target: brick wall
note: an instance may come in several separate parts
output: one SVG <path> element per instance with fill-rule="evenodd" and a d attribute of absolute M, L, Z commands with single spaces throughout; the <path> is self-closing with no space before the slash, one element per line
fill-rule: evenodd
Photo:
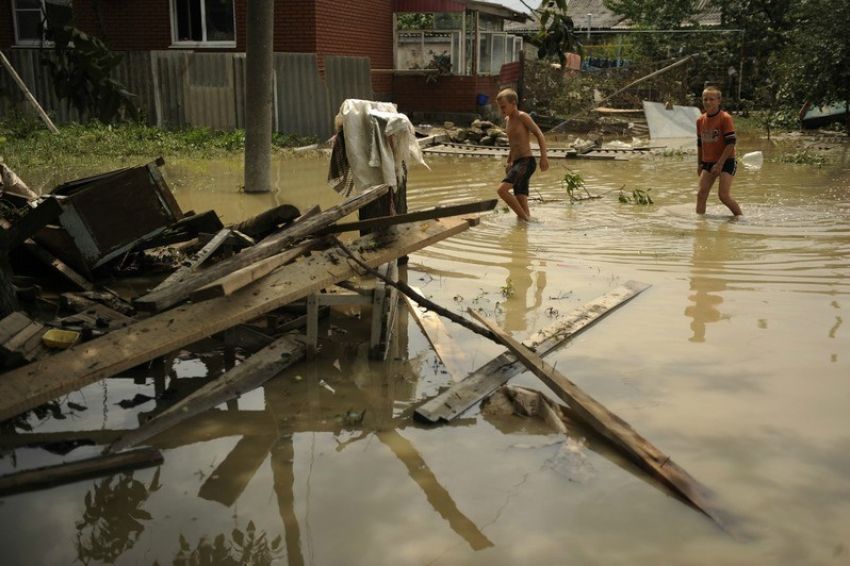
<path fill-rule="evenodd" d="M 101 39 L 112 49 L 118 51 L 139 51 L 167 49 L 171 44 L 170 11 L 169 0 L 126 1 L 108 0 L 74 0 L 73 6 L 74 22 L 77 27 Z"/>
<path fill-rule="evenodd" d="M 489 97 L 490 104 L 495 104 L 495 98 L 499 89 L 499 76 L 440 76 L 433 82 L 427 82 L 425 76 L 407 75 L 405 76 L 395 76 L 393 85 L 394 101 L 398 106 L 400 112 L 407 113 L 429 113 L 464 112 L 477 113 L 477 94 L 483 94 Z"/>

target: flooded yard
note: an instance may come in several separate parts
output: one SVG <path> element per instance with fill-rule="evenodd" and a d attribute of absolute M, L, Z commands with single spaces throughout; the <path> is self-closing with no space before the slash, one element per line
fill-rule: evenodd
<path fill-rule="evenodd" d="M 850 561 L 850 286 L 850 169 L 847 143 L 826 151 L 830 164 L 820 167 L 778 162 L 797 142 L 744 138 L 738 153 L 762 150 L 766 161 L 759 170 L 740 165 L 732 191 L 745 215 L 733 221 L 713 191 L 705 217 L 695 216 L 696 156 L 673 151 L 645 154 L 627 161 L 552 160 L 550 171 L 533 176 L 530 207 L 536 222 L 523 223 L 501 204 L 468 231 L 412 254 L 401 276 L 435 302 L 460 314 L 475 308 L 520 340 L 632 279 L 652 286 L 545 359 L 548 363 L 625 421 L 709 489 L 736 528 L 737 538 L 660 488 L 590 430 L 576 425 L 567 436 L 551 431 L 538 419 L 493 414 L 475 407 L 450 424 L 430 426 L 412 420 L 413 409 L 454 382 L 412 317 L 402 308 L 388 361 L 378 363 L 367 358 L 370 316 L 342 307 L 321 325 L 322 347 L 317 361 L 297 364 L 258 389 L 150 440 L 166 458 L 162 466 L 0 499 L 0 542 L 3 564 L 483 564 L 841 564 Z M 327 184 L 327 156 L 313 154 L 274 163 L 278 192 L 260 195 L 241 194 L 241 161 L 201 164 L 171 160 L 161 169 L 183 210 L 216 210 L 227 225 L 279 204 L 331 206 L 342 200 Z M 133 377 L 107 379 L 66 397 L 64 418 L 29 419 L 36 435 L 89 430 L 100 446 L 58 445 L 53 453 L 4 438 L 0 474 L 95 455 L 153 410 L 156 400 L 126 409 L 117 404 L 140 394 L 155 397 L 154 379 L 134 372 Z M 504 163 L 494 158 L 425 156 L 430 168 L 412 167 L 408 187 L 409 210 L 494 197 Z M 223 372 L 221 348 L 213 344 L 167 357 L 171 378 L 184 393 Z M 454 361 L 469 373 L 505 351 L 502 347 L 445 320 L 463 356 Z M 571 204 L 562 181 L 568 168 L 581 176 L 590 194 L 601 198 Z M 627 197 L 636 189 L 650 191 L 654 205 L 618 202 L 621 187 Z M 511 383 L 548 392 L 536 377 L 526 371 Z M 44 172 L 16 171 L 37 188 Z"/>

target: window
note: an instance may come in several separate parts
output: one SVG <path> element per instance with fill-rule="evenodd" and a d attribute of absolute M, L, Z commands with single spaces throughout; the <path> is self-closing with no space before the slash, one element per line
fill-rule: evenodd
<path fill-rule="evenodd" d="M 16 37 L 16 44 L 21 45 L 38 45 L 45 41 L 45 33 L 47 29 L 63 27 L 70 22 L 72 15 L 72 0 L 13 0 L 14 21 Z"/>
<path fill-rule="evenodd" d="M 234 46 L 235 42 L 234 8 L 232 0 L 172 0 L 172 21 L 174 37 L 174 43 L 181 46 L 195 47 L 200 45 L 221 47 Z"/>

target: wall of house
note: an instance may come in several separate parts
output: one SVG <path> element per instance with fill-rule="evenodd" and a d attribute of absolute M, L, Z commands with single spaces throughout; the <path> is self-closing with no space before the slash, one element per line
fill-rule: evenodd
<path fill-rule="evenodd" d="M 131 50 L 140 51 L 167 49 L 171 43 L 170 13 L 169 0 L 150 0 L 143 2 L 101 0 L 96 2 L 92 0 L 74 0 L 73 5 L 74 23 L 78 28 L 99 38 L 115 51 Z"/>
<path fill-rule="evenodd" d="M 12 13 L 11 2 L 0 2 L 0 49 L 5 49 L 13 43 L 14 39 L 14 30 L 12 18 Z"/>
<path fill-rule="evenodd" d="M 479 93 L 488 96 L 490 104 L 495 104 L 495 98 L 499 90 L 499 76 L 438 76 L 435 82 L 426 81 L 426 77 L 421 75 L 394 76 L 394 100 L 400 112 L 407 113 L 421 112 L 426 113 L 442 113 L 461 112 L 474 113 L 478 112 L 477 97 Z"/>
<path fill-rule="evenodd" d="M 374 71 L 392 69 L 393 59 L 392 1 L 388 0 L 359 0 L 355 2 L 341 2 L 337 0 L 290 0 L 276 6 L 276 20 L 280 23 L 276 26 L 275 51 L 318 53 L 320 68 L 324 68 L 324 55 L 333 55 L 367 57 L 371 60 L 372 74 L 372 88 L 376 98 L 386 100 L 392 98 L 392 74 Z"/>

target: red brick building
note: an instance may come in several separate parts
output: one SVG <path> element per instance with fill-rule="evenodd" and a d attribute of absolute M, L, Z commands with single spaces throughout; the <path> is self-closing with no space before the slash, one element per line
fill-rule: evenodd
<path fill-rule="evenodd" d="M 393 100 L 403 112 L 475 112 L 478 93 L 493 97 L 498 89 L 499 61 L 515 60 L 517 50 L 512 39 L 505 43 L 504 20 L 523 20 L 523 15 L 496 4 L 467 0 L 274 0 L 274 52 L 316 54 L 320 72 L 324 72 L 324 57 L 329 56 L 368 57 L 371 69 L 371 87 L 376 99 Z M 44 25 L 61 25 L 70 21 L 78 28 L 99 38 L 115 51 L 141 51 L 244 52 L 246 47 L 246 14 L 248 0 L 0 0 L 0 46 L 1 50 L 35 48 L 41 43 Z M 407 31 L 406 41 L 419 41 L 422 47 L 439 41 L 438 35 L 452 41 L 443 52 L 453 61 L 451 72 L 437 75 L 423 63 L 412 68 L 399 68 L 397 13 L 431 13 L 435 28 L 411 40 Z M 495 59 L 490 55 L 496 44 L 502 51 Z M 455 22 L 439 29 L 441 22 Z"/>

